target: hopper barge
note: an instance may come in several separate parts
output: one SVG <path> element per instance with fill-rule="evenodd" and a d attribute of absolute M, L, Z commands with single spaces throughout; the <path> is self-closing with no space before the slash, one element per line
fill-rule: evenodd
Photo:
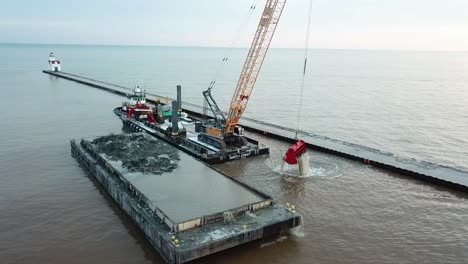
<path fill-rule="evenodd" d="M 301 224 L 302 219 L 293 206 L 283 206 L 278 204 L 268 195 L 244 184 L 201 162 L 180 150 L 160 140 L 145 133 L 133 133 L 113 135 L 77 141 L 71 140 L 71 152 L 83 167 L 107 192 L 112 198 L 143 232 L 150 243 L 167 263 L 183 263 L 254 240 L 280 235 Z"/>

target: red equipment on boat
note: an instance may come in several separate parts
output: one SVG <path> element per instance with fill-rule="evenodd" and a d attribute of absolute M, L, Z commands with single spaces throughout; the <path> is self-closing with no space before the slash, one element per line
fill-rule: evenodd
<path fill-rule="evenodd" d="M 142 104 L 138 103 L 133 107 L 129 107 L 126 114 L 127 118 L 133 118 L 143 116 L 147 119 L 149 123 L 156 123 L 155 116 L 154 118 L 154 113 L 152 112 L 151 107 L 145 104 Z"/>
<path fill-rule="evenodd" d="M 307 150 L 305 142 L 302 140 L 300 140 L 298 141 L 288 149 L 283 158 L 283 160 L 289 164 L 296 164 L 298 163 L 297 158 L 298 157 L 305 153 Z"/>

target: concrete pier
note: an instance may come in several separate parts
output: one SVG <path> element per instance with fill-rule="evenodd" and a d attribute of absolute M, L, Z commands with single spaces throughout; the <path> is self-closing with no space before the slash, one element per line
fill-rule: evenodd
<path fill-rule="evenodd" d="M 313 134 L 303 131 L 299 131 L 298 136 L 306 142 L 309 148 L 364 163 L 365 164 L 401 174 L 424 181 L 463 191 L 468 191 L 468 172 L 454 168 L 439 165 L 431 163 L 402 158 L 390 153 L 383 152 L 378 150 Z M 247 130 L 288 142 L 294 142 L 295 130 L 277 125 L 244 117 L 241 120 L 240 125 Z M 131 93 L 131 89 L 116 85 L 102 82 L 84 77 L 62 72 L 42 71 L 45 73 L 101 89 L 110 92 L 125 96 Z M 182 107 L 184 111 L 194 116 L 203 117 L 203 108 L 200 106 L 184 102 Z M 147 94 L 148 102 L 154 102 L 159 98 L 165 98 L 161 96 L 153 94 Z"/>

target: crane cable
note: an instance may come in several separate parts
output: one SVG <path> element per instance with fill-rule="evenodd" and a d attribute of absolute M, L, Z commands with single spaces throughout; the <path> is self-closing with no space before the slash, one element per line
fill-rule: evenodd
<path fill-rule="evenodd" d="M 295 138 L 297 141 L 298 137 L 298 134 L 300 126 L 303 97 L 305 83 L 306 71 L 308 55 L 309 45 L 310 30 L 312 13 L 312 4 L 313 0 L 310 0 L 308 15 L 308 19 L 306 35 L 305 44 L 304 57 L 304 61 L 303 72 L 300 87 L 300 93 L 298 109 L 297 120 L 297 128 L 295 134 Z"/>
<path fill-rule="evenodd" d="M 236 46 L 241 34 L 244 30 L 246 26 L 249 19 L 254 11 L 259 0 L 254 0 L 248 12 L 244 17 L 242 20 L 241 25 L 234 38 L 231 43 L 231 45 L 226 54 L 212 79 L 208 87 L 208 90 L 211 90 L 215 84 L 222 71 L 222 70 L 233 50 Z"/>

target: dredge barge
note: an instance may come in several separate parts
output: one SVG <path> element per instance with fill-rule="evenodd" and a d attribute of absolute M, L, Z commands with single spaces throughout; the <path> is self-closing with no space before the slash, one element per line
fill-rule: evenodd
<path fill-rule="evenodd" d="M 152 104 L 147 103 L 146 93 L 137 85 L 130 96 L 128 101 L 123 102 L 122 106 L 114 109 L 114 113 L 119 116 L 124 126 L 134 131 L 138 132 L 143 131 L 164 141 L 209 164 L 220 163 L 236 159 L 265 154 L 269 154 L 269 148 L 255 140 L 242 135 L 243 128 L 237 125 L 235 135 L 243 140 L 242 144 L 227 143 L 220 138 L 205 136 L 204 124 L 206 124 L 207 120 L 198 119 L 183 112 L 181 105 L 181 85 L 177 86 L 177 100 L 169 101 L 165 103 L 158 100 L 151 100 Z"/>
<path fill-rule="evenodd" d="M 286 0 L 267 0 L 238 80 L 231 102 L 227 111 L 222 111 L 214 98 L 212 92 L 221 69 L 228 59 L 230 52 L 223 59 L 217 73 L 208 86 L 208 90 L 202 91 L 206 104 L 212 112 L 212 117 L 202 122 L 193 120 L 183 116 L 179 117 L 181 106 L 180 86 L 178 86 L 178 93 L 177 100 L 172 101 L 171 111 L 163 111 L 161 104 L 157 103 L 154 110 L 146 103 L 146 98 L 142 97 L 141 91 L 135 91 L 129 103 L 124 104 L 120 110 L 114 111 L 118 114 L 124 111 L 125 115 L 120 114 L 123 123 L 137 130 L 144 130 L 169 142 L 178 144 L 178 147 L 195 156 L 211 163 L 268 153 L 268 148 L 260 147 L 257 141 L 246 138 L 242 133 L 242 129 L 238 126 L 250 100 L 258 77 L 272 40 L 286 2 Z M 166 125 L 166 112 L 171 118 Z M 146 119 L 143 123 L 139 122 L 142 116 Z M 185 128 L 192 125 L 191 131 Z M 251 11 L 255 8 L 251 6 Z"/>
<path fill-rule="evenodd" d="M 238 181 L 225 175 L 166 143 L 145 133 L 133 133 L 105 136 L 78 142 L 71 140 L 71 153 L 89 174 L 94 177 L 113 199 L 143 232 L 150 243 L 168 263 L 182 263 L 254 240 L 283 234 L 291 228 L 301 225 L 302 217 L 295 212 L 294 206 L 285 207 L 275 203 L 271 197 Z"/>

